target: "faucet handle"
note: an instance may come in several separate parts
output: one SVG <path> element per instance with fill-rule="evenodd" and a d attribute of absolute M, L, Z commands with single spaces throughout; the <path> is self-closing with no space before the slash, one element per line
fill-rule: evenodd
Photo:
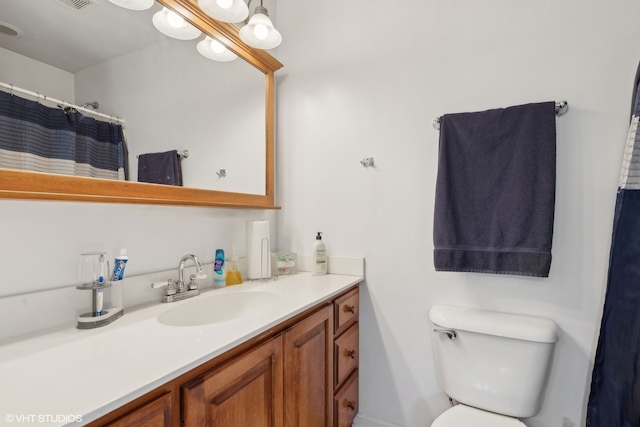
<path fill-rule="evenodd" d="M 198 284 L 196 280 L 198 278 L 200 278 L 200 275 L 192 274 L 190 276 L 190 281 L 188 285 L 189 290 L 193 290 L 198 289 Z M 202 273 L 205 277 L 206 277 L 206 274 Z"/>
<path fill-rule="evenodd" d="M 151 288 L 155 288 L 155 289 L 164 287 L 166 286 L 167 288 L 165 292 L 165 295 L 172 295 L 176 293 L 177 289 L 172 279 L 168 279 L 160 282 L 155 282 L 151 284 Z"/>
<path fill-rule="evenodd" d="M 177 290 L 177 289 L 172 279 L 168 279 L 167 282 L 168 283 L 166 293 L 167 296 L 176 294 Z"/>

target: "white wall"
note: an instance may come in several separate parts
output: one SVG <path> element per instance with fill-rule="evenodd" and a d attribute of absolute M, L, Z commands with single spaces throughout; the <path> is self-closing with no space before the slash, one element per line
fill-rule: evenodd
<path fill-rule="evenodd" d="M 342 255 L 357 254 L 366 257 L 366 285 L 362 293 L 361 325 L 360 426 L 426 426 L 449 405 L 436 382 L 430 342 L 429 306 L 442 303 L 546 316 L 555 320 L 563 330 L 541 414 L 525 421 L 532 427 L 584 426 L 584 415 L 605 288 L 610 235 L 619 168 L 628 125 L 632 82 L 640 56 L 638 16 L 640 5 L 632 0 L 599 1 L 499 0 L 493 2 L 425 0 L 406 0 L 401 2 L 328 0 L 320 2 L 286 1 L 278 2 L 278 25 L 284 40 L 277 53 L 285 67 L 277 73 L 278 203 L 284 207 L 278 218 L 279 246 L 309 254 L 315 231 L 323 231 L 329 252 Z M 433 118 L 445 113 L 480 110 L 548 100 L 568 100 L 570 112 L 557 119 L 557 197 L 552 269 L 548 279 L 481 274 L 435 273 L 433 265 L 432 231 L 438 133 L 432 127 Z M 363 168 L 359 160 L 372 155 L 376 168 Z"/>
<path fill-rule="evenodd" d="M 15 86 L 72 103 L 75 102 L 74 89 L 74 76 L 70 73 L 2 48 L 0 48 L 0 82 L 11 84 Z M 15 95 L 25 96 L 17 93 Z"/>

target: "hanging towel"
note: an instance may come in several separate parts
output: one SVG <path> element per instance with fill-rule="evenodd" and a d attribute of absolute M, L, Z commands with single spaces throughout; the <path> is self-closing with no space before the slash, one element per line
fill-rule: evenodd
<path fill-rule="evenodd" d="M 555 169 L 556 155 L 555 102 L 546 102 L 478 112 L 444 115 L 440 121 L 440 139 L 434 222 L 434 263 L 437 271 L 451 271 L 493 273 L 548 277 L 550 267 L 555 197 Z"/>
<path fill-rule="evenodd" d="M 606 294 L 592 376 L 586 416 L 586 427 L 640 427 L 640 210 L 640 133 L 638 127 L 640 116 L 640 64 L 635 82 L 631 121 L 622 164 L 619 187 L 615 205 Z"/>
<path fill-rule="evenodd" d="M 183 186 L 180 157 L 175 149 L 170 151 L 161 153 L 155 153 L 141 154 L 138 159 L 138 181 L 143 182 L 179 186 Z"/>

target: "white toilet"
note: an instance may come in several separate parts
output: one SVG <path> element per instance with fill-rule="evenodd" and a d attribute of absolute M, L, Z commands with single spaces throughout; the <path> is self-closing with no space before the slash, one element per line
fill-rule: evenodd
<path fill-rule="evenodd" d="M 555 343 L 559 338 L 559 328 L 551 319 L 442 305 L 434 305 L 429 312 L 429 317 L 434 326 L 432 334 L 434 354 L 439 385 L 449 397 L 460 403 L 447 410 L 434 421 L 431 427 L 527 427 L 518 418 L 531 417 L 539 411 Z"/>

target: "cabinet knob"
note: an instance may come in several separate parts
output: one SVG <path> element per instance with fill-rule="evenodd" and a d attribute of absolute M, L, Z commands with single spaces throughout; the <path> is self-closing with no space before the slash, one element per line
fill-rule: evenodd
<path fill-rule="evenodd" d="M 343 406 L 346 407 L 350 408 L 351 410 L 355 410 L 356 405 L 356 401 L 351 401 L 347 399 L 346 398 L 343 402 Z"/>
<path fill-rule="evenodd" d="M 344 312 L 350 312 L 355 314 L 355 309 L 356 309 L 355 305 L 352 305 L 350 306 L 346 304 L 343 307 Z"/>
<path fill-rule="evenodd" d="M 356 355 L 356 350 L 349 350 L 345 349 L 344 353 L 345 357 L 349 357 L 353 359 L 355 359 Z"/>

